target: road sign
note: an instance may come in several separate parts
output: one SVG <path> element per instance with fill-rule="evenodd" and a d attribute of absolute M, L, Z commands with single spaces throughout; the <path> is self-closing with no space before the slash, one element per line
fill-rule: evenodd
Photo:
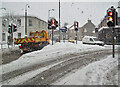
<path fill-rule="evenodd" d="M 63 31 L 61 32 L 66 31 L 68 30 L 63 28 L 59 30 Z"/>

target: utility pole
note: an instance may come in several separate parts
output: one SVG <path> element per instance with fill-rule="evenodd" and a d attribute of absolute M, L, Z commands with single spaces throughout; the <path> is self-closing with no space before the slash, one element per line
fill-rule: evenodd
<path fill-rule="evenodd" d="M 29 8 L 29 6 L 30 5 L 26 4 L 25 11 L 25 36 L 27 36 L 27 8 Z"/>
<path fill-rule="evenodd" d="M 60 0 L 59 1 L 59 43 L 60 41 Z"/>

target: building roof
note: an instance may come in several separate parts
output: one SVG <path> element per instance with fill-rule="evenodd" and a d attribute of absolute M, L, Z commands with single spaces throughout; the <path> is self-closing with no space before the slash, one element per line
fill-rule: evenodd
<path fill-rule="evenodd" d="M 87 26 L 90 22 L 95 28 L 95 25 L 90 21 L 92 20 L 88 20 L 89 21 L 80 28 Z"/>
<path fill-rule="evenodd" d="M 104 29 L 109 29 L 109 27 L 103 27 L 105 26 L 101 27 L 98 31 L 100 31 Z M 115 29 L 120 29 L 120 26 L 115 26 Z"/>
<path fill-rule="evenodd" d="M 32 16 L 28 15 L 27 17 L 35 18 L 42 21 L 47 23 L 47 22 L 35 16 Z M 15 18 L 20 17 L 18 18 L 26 17 L 23 15 L 15 15 L 12 17 L 17 17 Z M 0 18 L 9 17 L 7 16 L 2 16 L 4 17 L 0 17 Z M 11 17 L 11 16 L 10 15 L 10 17 Z"/>

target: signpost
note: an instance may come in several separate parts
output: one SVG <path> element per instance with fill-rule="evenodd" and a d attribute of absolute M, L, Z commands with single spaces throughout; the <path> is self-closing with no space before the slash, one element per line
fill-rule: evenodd
<path fill-rule="evenodd" d="M 65 41 L 67 28 L 61 28 L 63 29 L 59 29 L 64 33 L 63 38 L 64 43 Z"/>

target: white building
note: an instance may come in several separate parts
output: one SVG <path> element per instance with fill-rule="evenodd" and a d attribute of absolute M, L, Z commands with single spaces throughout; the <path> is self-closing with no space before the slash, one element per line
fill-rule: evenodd
<path fill-rule="evenodd" d="M 120 8 L 118 8 L 118 17 L 120 17 Z M 118 7 L 120 7 L 120 0 L 118 3 Z"/>
<path fill-rule="evenodd" d="M 11 23 L 17 26 L 17 31 L 13 33 L 13 38 L 21 38 L 25 37 L 25 16 L 19 16 L 9 17 L 11 16 L 7 17 L 9 16 L 5 16 L 0 18 L 0 22 L 2 26 L 0 26 L 0 32 L 2 36 L 0 36 L 0 43 L 7 43 L 8 41 L 8 37 L 10 34 L 8 32 L 8 26 L 12 24 Z M 43 30 L 47 30 L 47 22 L 36 17 L 32 16 L 28 16 L 27 19 L 27 34 L 29 37 L 29 32 L 33 31 L 34 33 L 34 31 Z"/>

